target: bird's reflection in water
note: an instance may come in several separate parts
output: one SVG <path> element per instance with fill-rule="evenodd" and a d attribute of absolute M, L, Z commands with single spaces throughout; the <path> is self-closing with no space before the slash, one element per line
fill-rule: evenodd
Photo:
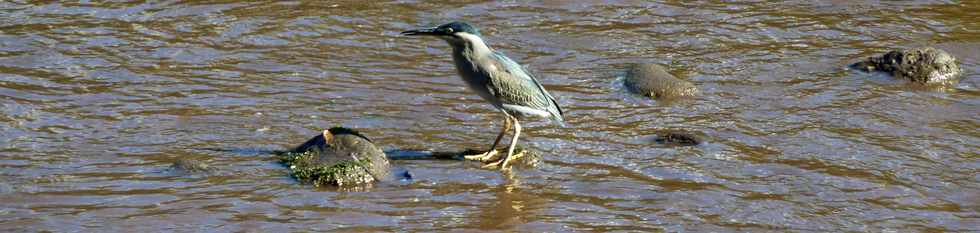
<path fill-rule="evenodd" d="M 536 191 L 544 191 L 547 187 L 523 184 L 520 176 L 517 171 L 504 171 L 502 173 L 507 183 L 488 188 L 494 198 L 489 202 L 480 204 L 486 206 L 472 218 L 474 222 L 473 226 L 483 230 L 514 230 L 513 227 L 523 225 L 526 223 L 537 221 L 541 215 L 538 211 L 544 209 L 547 204 L 547 200 L 540 198 Z"/>
<path fill-rule="evenodd" d="M 471 226 L 481 230 L 509 230 L 513 227 L 538 220 L 540 215 L 537 211 L 543 209 L 547 203 L 546 199 L 542 199 L 538 193 L 550 189 L 546 186 L 538 184 L 524 184 L 519 173 L 523 169 L 534 169 L 541 161 L 540 154 L 532 150 L 522 150 L 520 158 L 514 165 L 522 169 L 506 170 L 501 170 L 500 174 L 504 177 L 504 183 L 499 185 L 487 184 L 484 190 L 494 196 L 486 202 L 479 204 L 485 208 L 480 208 L 482 211 L 469 218 L 472 222 Z M 464 160 L 464 155 L 476 154 L 481 152 L 471 149 L 460 151 L 435 151 L 416 149 L 395 149 L 384 151 L 391 160 L 422 160 L 431 159 Z M 479 167 L 478 163 L 472 164 Z"/>

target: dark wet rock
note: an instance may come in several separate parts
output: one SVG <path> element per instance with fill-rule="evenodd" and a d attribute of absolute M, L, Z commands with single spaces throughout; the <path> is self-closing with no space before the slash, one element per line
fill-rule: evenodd
<path fill-rule="evenodd" d="M 851 67 L 860 70 L 869 72 L 874 71 L 880 71 L 888 73 L 895 77 L 905 79 L 915 83 L 926 84 L 950 84 L 955 83 L 957 78 L 962 72 L 958 65 L 955 57 L 942 50 L 930 47 L 925 47 L 896 51 L 891 51 L 881 56 L 871 57 L 863 61 L 852 64 Z"/>
<path fill-rule="evenodd" d="M 413 179 L 413 175 L 408 171 L 407 170 L 403 170 L 398 172 L 398 177 L 404 180 L 409 180 Z"/>
<path fill-rule="evenodd" d="M 310 183 L 316 186 L 330 185 L 343 186 L 353 186 L 372 183 L 381 180 L 390 178 L 390 164 L 383 151 L 374 145 L 368 138 L 353 130 L 340 127 L 336 127 L 325 131 L 292 150 L 279 154 L 279 160 L 290 168 L 293 176 L 302 182 Z"/>
<path fill-rule="evenodd" d="M 693 84 L 687 81 L 676 78 L 665 70 L 662 66 L 655 64 L 633 64 L 627 71 L 625 79 L 625 85 L 631 92 L 655 98 L 670 98 L 691 96 L 695 96 L 699 91 Z"/>
<path fill-rule="evenodd" d="M 667 132 L 659 135 L 655 140 L 658 143 L 667 145 L 682 146 L 695 146 L 701 144 L 702 140 L 697 136 L 693 134 L 681 132 Z"/>
<path fill-rule="evenodd" d="M 186 173 L 210 173 L 215 171 L 216 169 L 201 161 L 192 159 L 180 159 L 173 163 L 170 167 L 171 171 Z"/>

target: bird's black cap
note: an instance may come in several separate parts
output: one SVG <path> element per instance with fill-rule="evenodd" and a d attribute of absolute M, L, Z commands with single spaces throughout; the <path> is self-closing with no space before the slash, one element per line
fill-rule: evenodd
<path fill-rule="evenodd" d="M 445 24 L 439 26 L 434 28 L 430 28 L 411 30 L 402 32 L 403 35 L 452 35 L 458 32 L 463 32 L 472 34 L 480 36 L 480 33 L 478 29 L 467 23 L 458 21 Z"/>

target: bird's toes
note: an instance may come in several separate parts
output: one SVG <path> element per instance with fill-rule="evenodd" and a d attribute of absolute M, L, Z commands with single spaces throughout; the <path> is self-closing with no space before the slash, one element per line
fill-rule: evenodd
<path fill-rule="evenodd" d="M 483 162 L 482 168 L 487 169 L 492 169 L 507 170 L 516 162 L 522 158 L 526 156 L 526 151 L 521 150 L 517 152 L 510 156 L 504 157 L 506 154 L 497 150 L 493 150 L 480 154 L 471 155 L 467 155 L 463 156 L 464 159 L 474 161 L 478 161 Z"/>
<path fill-rule="evenodd" d="M 484 162 L 499 160 L 500 154 L 497 150 L 493 150 L 480 154 L 463 156 L 465 160 L 470 160 Z"/>

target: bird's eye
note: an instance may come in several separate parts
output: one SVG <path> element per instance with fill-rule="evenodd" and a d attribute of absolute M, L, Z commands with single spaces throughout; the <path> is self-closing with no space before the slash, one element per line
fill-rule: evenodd
<path fill-rule="evenodd" d="M 447 33 L 452 33 L 455 31 L 451 28 L 446 28 Z"/>

